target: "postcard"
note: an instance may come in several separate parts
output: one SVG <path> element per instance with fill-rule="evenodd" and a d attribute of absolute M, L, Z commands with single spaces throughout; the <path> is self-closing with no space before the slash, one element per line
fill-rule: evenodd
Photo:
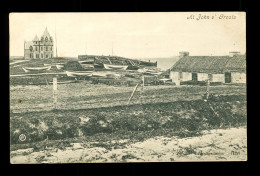
<path fill-rule="evenodd" d="M 9 59 L 10 77 L 10 164 L 75 163 L 169 162 L 247 161 L 247 121 L 246 62 L 246 12 L 108 12 L 98 13 L 9 13 L 10 55 Z"/>

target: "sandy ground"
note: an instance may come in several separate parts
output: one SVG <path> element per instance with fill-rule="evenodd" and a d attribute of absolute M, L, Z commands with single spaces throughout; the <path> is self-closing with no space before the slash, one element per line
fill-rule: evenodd
<path fill-rule="evenodd" d="M 247 138 L 245 126 L 240 128 L 223 129 L 204 131 L 202 136 L 183 138 L 176 137 L 174 136 L 170 138 L 161 136 L 148 139 L 142 142 L 136 142 L 134 143 L 129 140 L 112 141 L 110 144 L 115 147 L 106 149 L 101 145 L 97 146 L 98 142 L 92 143 L 83 142 L 81 143 L 72 143 L 72 146 L 62 150 L 55 148 L 49 148 L 44 151 L 34 152 L 33 148 L 16 150 L 11 152 L 11 156 L 10 160 L 12 164 L 23 163 L 66 163 L 107 162 L 153 162 L 196 161 L 247 161 Z"/>

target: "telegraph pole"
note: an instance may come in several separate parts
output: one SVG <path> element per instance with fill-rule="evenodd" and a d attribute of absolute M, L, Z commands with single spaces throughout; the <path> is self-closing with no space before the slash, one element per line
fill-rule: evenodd
<path fill-rule="evenodd" d="M 56 59 L 58 57 L 57 52 L 57 42 L 56 29 L 56 22 L 55 25 L 55 35 L 56 47 Z"/>

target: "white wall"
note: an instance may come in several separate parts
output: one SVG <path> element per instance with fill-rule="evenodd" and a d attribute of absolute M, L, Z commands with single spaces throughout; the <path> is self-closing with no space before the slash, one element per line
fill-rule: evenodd
<path fill-rule="evenodd" d="M 188 81 L 192 80 L 192 73 L 188 72 L 182 72 L 183 76 L 182 81 Z"/>
<path fill-rule="evenodd" d="M 172 82 L 175 82 L 179 80 L 183 81 L 187 81 L 192 80 L 192 74 L 188 72 L 182 72 L 182 77 L 180 80 L 180 75 L 179 74 L 181 73 L 172 71 L 171 70 L 169 78 L 172 79 Z"/>
<path fill-rule="evenodd" d="M 220 82 L 224 83 L 225 82 L 225 78 L 224 74 L 212 74 L 212 78 L 211 82 Z M 209 79 L 209 74 L 207 73 L 198 73 L 198 81 L 205 81 Z"/>
<path fill-rule="evenodd" d="M 180 81 L 179 72 L 177 72 L 171 71 L 170 74 L 169 78 L 172 79 L 172 82 L 181 81 L 187 81 L 192 80 L 192 73 L 186 72 L 182 72 L 183 77 L 182 78 Z M 232 83 L 246 83 L 246 74 L 244 73 L 233 72 L 232 71 L 231 76 Z M 224 83 L 225 81 L 225 75 L 223 74 L 212 74 L 212 81 L 210 82 L 220 82 Z M 209 73 L 198 73 L 198 81 L 204 81 L 208 79 L 209 79 L 208 74 Z"/>
<path fill-rule="evenodd" d="M 176 82 L 174 81 L 178 80 L 179 76 L 179 72 L 175 72 L 171 71 L 169 77 L 169 79 L 172 79 L 172 82 Z"/>
<path fill-rule="evenodd" d="M 225 82 L 225 78 L 224 74 L 213 74 L 212 82 L 220 82 L 224 83 Z"/>
<path fill-rule="evenodd" d="M 199 73 L 197 74 L 198 76 L 198 81 L 204 81 L 208 79 L 208 74 L 206 73 Z"/>
<path fill-rule="evenodd" d="M 244 73 L 232 72 L 231 75 L 231 82 L 234 83 L 246 83 L 246 74 Z"/>

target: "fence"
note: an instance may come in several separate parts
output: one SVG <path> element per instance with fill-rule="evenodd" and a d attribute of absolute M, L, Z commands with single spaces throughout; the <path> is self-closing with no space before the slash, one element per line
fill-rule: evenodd
<path fill-rule="evenodd" d="M 144 79 L 140 81 L 139 85 L 133 93 L 134 87 L 120 86 L 113 85 L 109 86 L 105 84 L 94 84 L 89 80 L 80 80 L 74 83 L 63 84 L 62 80 L 59 76 L 47 84 L 20 86 L 13 86 L 11 83 L 10 92 L 10 106 L 11 112 L 45 111 L 56 109 L 82 109 L 106 107 L 117 106 L 122 106 L 130 104 L 142 104 L 164 102 L 168 102 L 184 100 L 190 100 L 201 99 L 206 92 L 208 99 L 209 93 L 213 93 L 221 95 L 242 94 L 246 94 L 245 86 L 233 86 L 231 85 L 213 86 L 209 88 L 209 84 L 206 86 L 179 86 L 166 85 L 158 86 L 154 85 L 146 87 Z"/>

